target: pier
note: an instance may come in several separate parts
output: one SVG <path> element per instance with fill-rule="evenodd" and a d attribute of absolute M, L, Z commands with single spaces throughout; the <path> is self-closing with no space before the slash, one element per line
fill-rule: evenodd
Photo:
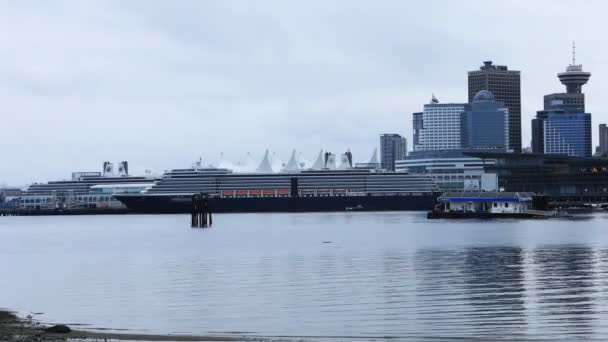
<path fill-rule="evenodd" d="M 191 223 L 192 228 L 206 228 L 212 226 L 212 216 L 210 208 L 208 204 L 208 195 L 203 193 L 192 195 Z"/>

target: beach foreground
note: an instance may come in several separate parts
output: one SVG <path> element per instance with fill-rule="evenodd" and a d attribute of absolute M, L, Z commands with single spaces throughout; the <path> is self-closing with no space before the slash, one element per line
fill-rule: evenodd
<path fill-rule="evenodd" d="M 193 341 L 281 341 L 284 339 L 275 339 L 260 337 L 230 336 L 198 336 L 188 335 L 188 336 L 133 334 L 125 333 L 93 332 L 76 330 L 63 334 L 52 333 L 45 331 L 48 327 L 30 318 L 21 318 L 9 311 L 0 311 L 0 341 L 13 341 L 17 342 L 34 341 L 46 342 L 65 341 L 81 342 L 114 341 Z"/>
<path fill-rule="evenodd" d="M 22 318 L 10 311 L 0 309 L 0 342 L 7 342 L 114 342 L 124 341 L 159 342 L 218 342 L 235 341 L 268 342 L 304 342 L 313 341 L 358 340 L 370 340 L 370 339 L 352 336 L 336 337 L 312 336 L 267 336 L 221 335 L 170 335 L 154 334 L 120 333 L 73 330 L 68 333 L 52 333 L 47 331 L 51 325 L 46 325 L 36 321 L 30 317 Z M 375 341 L 383 337 L 371 338 Z"/>

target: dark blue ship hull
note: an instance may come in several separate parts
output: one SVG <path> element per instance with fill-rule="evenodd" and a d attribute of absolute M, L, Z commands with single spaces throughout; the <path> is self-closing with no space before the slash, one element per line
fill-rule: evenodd
<path fill-rule="evenodd" d="M 351 211 L 382 211 L 431 210 L 435 205 L 438 193 L 431 194 L 398 196 L 338 196 L 316 197 L 268 197 L 246 198 L 209 198 L 208 203 L 212 213 L 244 213 L 267 212 L 328 212 Z M 191 213 L 191 196 L 143 195 L 118 195 L 114 196 L 123 203 L 132 211 L 138 213 Z"/>

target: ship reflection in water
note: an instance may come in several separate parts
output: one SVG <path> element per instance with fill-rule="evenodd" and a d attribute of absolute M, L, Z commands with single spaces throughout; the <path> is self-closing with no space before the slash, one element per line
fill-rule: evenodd
<path fill-rule="evenodd" d="M 604 233 L 606 217 L 595 216 L 585 221 L 554 220 L 550 221 L 426 221 L 424 213 L 369 213 L 354 212 L 336 214 L 267 214 L 217 215 L 213 229 L 189 230 L 186 215 L 99 217 L 6 218 L 0 226 L 0 240 L 7 243 L 0 252 L 0 267 L 4 272 L 0 304 L 15 309 L 45 312 L 41 319 L 56 322 L 83 322 L 91 328 L 128 329 L 152 333 L 189 333 L 198 334 L 241 331 L 255 335 L 332 337 L 338 340 L 393 338 L 412 341 L 426 338 L 496 340 L 571 340 L 608 339 L 606 294 L 608 289 L 608 238 Z"/>

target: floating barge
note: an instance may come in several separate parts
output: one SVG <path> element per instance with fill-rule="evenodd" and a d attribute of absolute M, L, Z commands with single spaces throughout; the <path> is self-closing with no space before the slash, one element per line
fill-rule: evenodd
<path fill-rule="evenodd" d="M 478 219 L 501 218 L 544 218 L 557 216 L 558 212 L 546 211 L 547 199 L 543 196 L 538 196 L 530 192 L 446 192 L 437 199 L 438 203 L 434 209 L 427 214 L 428 219 L 446 218 L 455 219 L 466 219 L 473 218 Z"/>

